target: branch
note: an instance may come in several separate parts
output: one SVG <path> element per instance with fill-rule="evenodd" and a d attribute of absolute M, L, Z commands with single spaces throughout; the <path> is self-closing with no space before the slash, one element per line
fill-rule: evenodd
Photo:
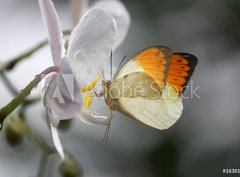
<path fill-rule="evenodd" d="M 38 84 L 46 75 L 51 73 L 52 72 L 59 72 L 59 67 L 57 66 L 53 66 L 48 68 L 41 73 L 35 77 L 35 79 L 30 82 L 24 89 L 20 91 L 18 95 L 4 107 L 0 109 L 0 130 L 2 127 L 2 125 L 6 117 L 12 112 L 23 102 L 24 102 L 27 97 L 35 86 L 39 85 Z"/>

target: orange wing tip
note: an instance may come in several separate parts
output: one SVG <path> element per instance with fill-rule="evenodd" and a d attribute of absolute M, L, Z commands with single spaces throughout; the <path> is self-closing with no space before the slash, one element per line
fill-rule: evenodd
<path fill-rule="evenodd" d="M 176 92 L 180 94 L 181 93 L 184 91 L 184 87 L 183 86 L 185 82 L 186 84 L 186 82 L 185 78 L 169 75 L 167 81 L 168 81 L 166 85 L 172 87 L 175 91 Z"/>
<path fill-rule="evenodd" d="M 168 84 L 175 89 L 175 91 L 179 93 L 183 93 L 184 91 L 184 89 L 192 75 L 195 68 L 197 64 L 197 59 L 194 55 L 186 53 L 174 53 L 171 58 L 168 74 L 167 79 Z"/>

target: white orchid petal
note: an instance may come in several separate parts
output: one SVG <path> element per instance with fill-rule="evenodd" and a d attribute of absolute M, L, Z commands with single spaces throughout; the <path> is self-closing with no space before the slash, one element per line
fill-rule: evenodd
<path fill-rule="evenodd" d="M 60 66 L 61 60 L 63 56 L 64 51 L 63 46 L 63 36 L 62 31 L 57 13 L 51 0 L 39 0 L 39 3 L 43 19 L 47 27 L 49 36 L 49 42 L 51 47 L 52 53 L 53 61 L 55 65 Z"/>
<path fill-rule="evenodd" d="M 111 123 L 112 117 L 112 112 L 109 107 L 92 107 L 94 108 L 90 108 L 92 109 L 88 111 L 83 111 L 77 116 L 82 122 L 92 125 L 109 125 Z M 102 108 L 102 110 L 107 109 L 108 113 L 108 115 L 107 116 L 103 115 L 98 115 L 95 111 L 95 109 L 101 110 Z"/>
<path fill-rule="evenodd" d="M 76 79 L 81 87 L 84 87 L 90 84 L 100 72 L 109 58 L 110 54 L 116 35 L 116 24 L 112 17 L 107 14 L 103 11 L 97 8 L 93 8 L 88 11 L 85 14 L 81 19 L 80 22 L 73 31 L 69 43 L 69 47 L 67 53 L 67 57 L 69 61 L 71 67 L 76 77 Z"/>
<path fill-rule="evenodd" d="M 55 146 L 57 151 L 61 157 L 63 160 L 64 158 L 64 153 L 61 141 L 60 140 L 57 129 L 55 126 L 54 127 L 52 123 L 50 124 L 52 136 L 54 145 Z"/>
<path fill-rule="evenodd" d="M 117 37 L 113 47 L 113 51 L 114 50 L 122 43 L 126 36 L 131 22 L 130 16 L 128 11 L 122 2 L 118 0 L 103 0 L 101 1 L 97 1 L 94 5 L 94 6 L 103 10 L 108 13 L 113 17 L 116 22 L 117 26 Z"/>
<path fill-rule="evenodd" d="M 50 82 L 51 82 L 52 78 L 53 77 L 58 74 L 54 73 L 53 74 L 46 76 L 45 82 L 44 85 L 42 89 L 42 95 L 45 95 L 49 86 Z M 44 97 L 43 98 L 43 104 L 45 105 L 46 102 L 44 101 L 46 101 Z"/>
<path fill-rule="evenodd" d="M 46 109 L 46 119 L 48 127 L 52 136 L 53 142 L 54 145 L 61 158 L 64 159 L 64 153 L 61 141 L 60 140 L 56 126 L 55 127 L 52 121 L 54 120 L 50 117 L 49 113 L 50 109 L 49 111 L 47 107 Z"/>
<path fill-rule="evenodd" d="M 76 82 L 69 65 L 68 64 L 66 59 L 63 59 L 63 61 L 61 67 L 62 68 L 60 72 L 59 73 L 52 76 L 50 81 L 47 82 L 48 86 L 43 87 L 45 91 L 44 98 L 44 104 L 45 106 L 49 111 L 50 116 L 55 119 L 59 120 L 72 118 L 79 114 L 81 110 L 82 104 L 82 97 L 79 86 Z"/>

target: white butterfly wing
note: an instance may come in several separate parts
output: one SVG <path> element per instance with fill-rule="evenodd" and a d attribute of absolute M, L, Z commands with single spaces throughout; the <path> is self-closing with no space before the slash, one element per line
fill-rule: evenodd
<path fill-rule="evenodd" d="M 162 129 L 167 129 L 170 127 L 178 120 L 182 113 L 183 107 L 182 101 L 181 97 L 173 101 L 174 100 L 158 99 L 154 100 L 146 99 L 140 97 L 137 97 L 133 98 L 120 98 L 119 101 L 119 108 L 118 110 L 124 114 L 126 114 L 132 118 L 139 121 L 144 124 L 157 129 L 164 130 Z"/>
<path fill-rule="evenodd" d="M 172 87 L 167 86 L 161 89 L 158 84 L 153 80 L 153 78 L 143 72 L 134 72 L 126 75 L 117 80 L 113 81 L 110 87 L 110 96 L 106 99 L 112 109 L 116 110 L 144 124 L 149 126 L 160 130 L 169 128 L 171 126 L 178 120 L 182 113 L 183 107 L 182 100 L 181 96 L 177 94 Z M 127 69 L 124 70 L 127 71 Z"/>

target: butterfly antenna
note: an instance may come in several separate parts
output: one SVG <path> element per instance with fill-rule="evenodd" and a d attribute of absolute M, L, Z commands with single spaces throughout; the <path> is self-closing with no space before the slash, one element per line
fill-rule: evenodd
<path fill-rule="evenodd" d="M 121 61 L 117 69 L 118 71 L 119 69 L 125 60 L 126 58 L 126 54 Z"/>
<path fill-rule="evenodd" d="M 115 75 L 117 73 L 122 65 L 126 58 L 126 56 L 124 56 L 119 65 L 117 69 Z"/>
<path fill-rule="evenodd" d="M 101 72 L 104 82 L 105 81 L 105 77 L 103 69 Z"/>
<path fill-rule="evenodd" d="M 109 119 L 109 123 L 106 128 L 104 135 L 103 142 L 105 144 L 107 144 L 108 140 L 108 137 L 110 129 L 112 118 L 113 114 L 112 116 L 112 112 L 110 108 L 108 107 L 107 107 L 109 112 L 108 119 Z"/>
<path fill-rule="evenodd" d="M 113 68 L 112 55 L 112 51 L 111 49 L 110 58 L 110 82 L 112 79 Z"/>

